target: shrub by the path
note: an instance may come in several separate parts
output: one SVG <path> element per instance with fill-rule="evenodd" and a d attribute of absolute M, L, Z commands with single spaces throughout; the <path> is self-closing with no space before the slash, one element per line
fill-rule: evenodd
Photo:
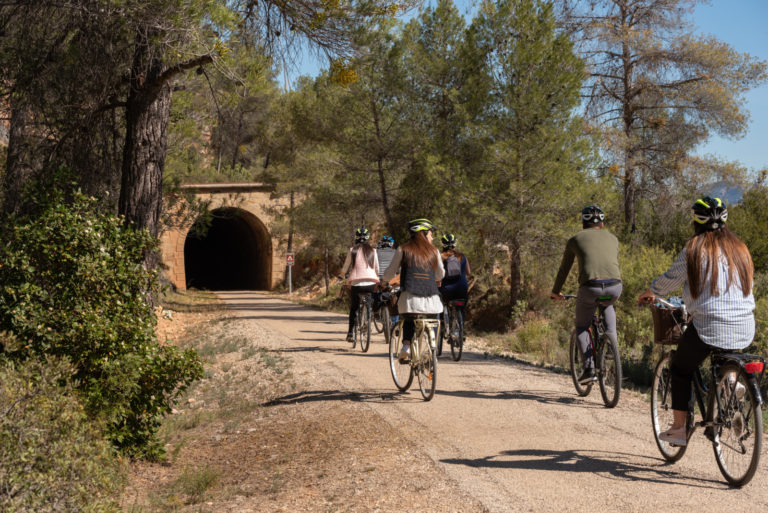
<path fill-rule="evenodd" d="M 193 381 L 202 376 L 202 367 L 194 352 L 158 344 L 154 330 L 156 318 L 147 298 L 158 290 L 157 272 L 142 265 L 145 252 L 154 250 L 157 243 L 147 232 L 127 229 L 121 218 L 103 211 L 96 200 L 77 193 L 65 201 L 63 195 L 54 193 L 42 200 L 35 214 L 4 220 L 0 225 L 3 243 L 0 247 L 0 328 L 16 335 L 19 343 L 4 350 L 7 358 L 17 361 L 49 355 L 68 357 L 75 367 L 74 377 L 90 415 L 104 421 L 110 441 L 127 453 L 156 457 L 163 451 L 154 434 L 163 415 L 169 412 L 173 400 Z"/>
<path fill-rule="evenodd" d="M 30 359 L 15 363 L 6 360 L 0 363 L 0 510 L 5 513 L 88 512 L 118 512 L 119 508 L 113 499 L 122 481 L 122 475 L 109 443 L 103 438 L 101 430 L 86 414 L 69 379 L 74 369 L 64 360 L 51 357 L 45 360 Z"/>

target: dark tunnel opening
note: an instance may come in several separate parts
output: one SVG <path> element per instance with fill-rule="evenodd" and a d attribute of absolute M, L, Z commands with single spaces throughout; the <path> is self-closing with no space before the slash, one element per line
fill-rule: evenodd
<path fill-rule="evenodd" d="M 241 209 L 225 208 L 212 211 L 212 221 L 209 227 L 200 234 L 197 229 L 201 221 L 197 222 L 186 237 L 184 248 L 186 287 L 210 290 L 266 290 L 270 288 L 271 260 L 271 242 L 266 229 L 256 217 Z"/>

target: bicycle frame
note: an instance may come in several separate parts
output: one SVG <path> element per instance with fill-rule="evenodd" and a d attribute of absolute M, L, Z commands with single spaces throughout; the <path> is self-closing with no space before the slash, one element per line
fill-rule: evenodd
<path fill-rule="evenodd" d="M 716 411 L 720 413 L 724 412 L 724 406 L 721 402 L 719 394 L 715 394 L 705 383 L 701 371 L 702 367 L 698 367 L 693 377 L 692 397 L 689 406 L 690 420 L 695 420 L 695 414 L 693 400 L 698 405 L 701 416 L 701 422 L 692 422 L 688 429 L 689 438 L 693 430 L 697 427 L 707 428 L 716 426 L 714 420 Z M 720 367 L 727 363 L 736 363 L 740 369 L 747 377 L 747 381 L 752 389 L 754 396 L 760 405 L 764 404 L 757 377 L 753 373 L 747 372 L 743 360 L 757 360 L 761 362 L 763 370 L 760 374 L 760 382 L 765 371 L 765 359 L 757 355 L 743 354 L 743 357 L 737 358 L 731 356 L 723 357 L 714 353 L 711 357 L 710 374 L 712 385 L 716 382 Z M 707 437 L 712 439 L 713 435 L 706 433 Z"/>
<path fill-rule="evenodd" d="M 436 333 L 439 328 L 440 321 L 438 319 L 421 317 L 416 317 L 414 320 L 415 329 L 413 339 L 411 342 L 411 364 L 413 367 L 416 363 L 421 361 L 421 349 L 420 344 L 415 342 L 420 341 L 421 336 L 426 329 L 429 344 L 432 350 L 436 350 Z M 405 319 L 401 319 L 398 323 L 403 323 Z"/>

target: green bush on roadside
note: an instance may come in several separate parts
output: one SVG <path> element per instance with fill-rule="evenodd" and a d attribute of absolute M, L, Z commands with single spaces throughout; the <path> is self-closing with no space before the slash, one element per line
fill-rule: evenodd
<path fill-rule="evenodd" d="M 44 360 L 32 358 L 16 363 L 6 360 L 0 361 L 0 508 L 4 513 L 87 512 L 118 512 L 119 508 L 113 498 L 122 486 L 123 477 L 118 461 L 113 455 L 111 446 L 103 437 L 98 425 L 91 420 L 78 400 L 74 386 L 69 378 L 75 369 L 63 358 L 49 357 Z M 0 341 L 8 339 L 0 332 Z"/>
<path fill-rule="evenodd" d="M 157 242 L 148 232 L 127 229 L 122 219 L 102 210 L 97 200 L 75 192 L 67 199 L 55 190 L 37 198 L 40 206 L 33 214 L 4 220 L 1 224 L 3 244 L 0 248 L 0 328 L 16 335 L 19 343 L 4 350 L 8 358 L 18 361 L 51 355 L 68 357 L 75 367 L 74 378 L 89 413 L 105 422 L 109 439 L 126 453 L 154 457 L 161 455 L 162 448 L 155 435 L 163 415 L 169 412 L 173 401 L 193 381 L 202 377 L 202 366 L 193 350 L 181 351 L 177 347 L 158 344 L 155 333 L 155 313 L 146 299 L 158 291 L 157 272 L 142 265 L 145 253 L 155 250 Z"/>

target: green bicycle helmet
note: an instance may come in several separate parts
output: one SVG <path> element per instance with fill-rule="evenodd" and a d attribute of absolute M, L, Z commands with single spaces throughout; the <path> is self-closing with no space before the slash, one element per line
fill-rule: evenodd
<path fill-rule="evenodd" d="M 441 241 L 444 250 L 447 250 L 455 248 L 457 241 L 456 236 L 451 233 L 447 233 L 442 236 Z"/>

